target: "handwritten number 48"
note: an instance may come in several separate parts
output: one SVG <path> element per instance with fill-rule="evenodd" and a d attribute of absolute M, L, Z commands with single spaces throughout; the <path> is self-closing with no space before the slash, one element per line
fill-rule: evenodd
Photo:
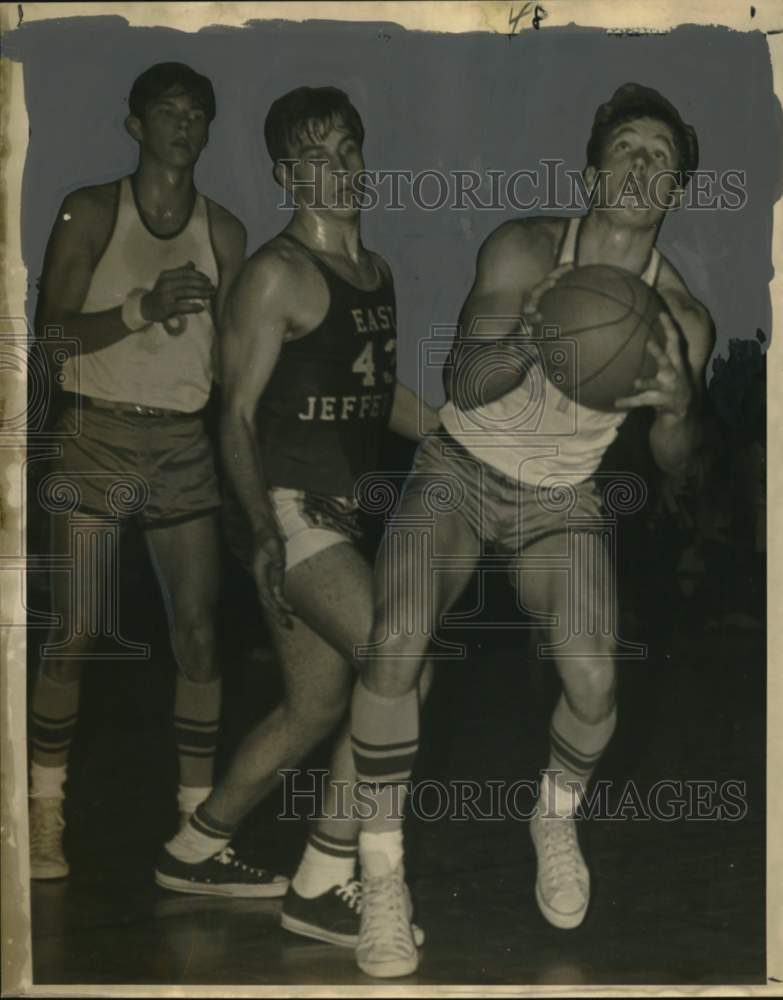
<path fill-rule="evenodd" d="M 509 23 L 512 35 L 517 33 L 520 21 L 532 13 L 533 13 L 531 22 L 535 30 L 539 30 L 540 22 L 547 17 L 547 12 L 544 7 L 539 4 L 531 2 L 526 2 L 521 7 L 515 16 L 513 4 L 510 8 L 509 15 Z"/>

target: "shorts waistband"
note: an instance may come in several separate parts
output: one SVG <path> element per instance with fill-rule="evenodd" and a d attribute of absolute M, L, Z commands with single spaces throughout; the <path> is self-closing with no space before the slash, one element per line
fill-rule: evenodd
<path fill-rule="evenodd" d="M 159 407 L 152 407 L 140 404 L 107 400 L 71 392 L 63 391 L 63 397 L 67 405 L 93 409 L 107 410 L 131 415 L 174 418 L 198 417 L 203 411 L 195 411 L 189 412 Z"/>
<path fill-rule="evenodd" d="M 522 481 L 513 480 L 478 456 L 472 453 L 447 430 L 441 425 L 430 435 L 441 441 L 450 448 L 454 449 L 464 458 L 480 465 L 488 477 L 504 488 L 516 490 L 533 490 L 533 488 Z"/>

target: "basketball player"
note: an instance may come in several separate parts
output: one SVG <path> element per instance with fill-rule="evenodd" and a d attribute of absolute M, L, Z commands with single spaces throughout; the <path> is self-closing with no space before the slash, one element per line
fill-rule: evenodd
<path fill-rule="evenodd" d="M 65 198 L 52 232 L 45 259 L 36 319 L 39 336 L 54 324 L 78 345 L 77 353 L 62 365 L 63 410 L 58 429 L 64 436 L 56 477 L 69 483 L 79 497 L 77 514 L 51 516 L 53 552 L 63 555 L 86 546 L 119 516 L 111 504 L 112 486 L 149 493 L 139 515 L 169 617 L 171 642 L 178 668 L 175 701 L 175 729 L 180 764 L 178 806 L 184 819 L 210 791 L 220 704 L 220 679 L 215 642 L 216 582 L 219 578 L 217 518 L 220 499 L 212 453 L 201 416 L 212 386 L 215 323 L 244 258 L 246 237 L 243 225 L 224 208 L 195 191 L 193 174 L 216 110 L 212 83 L 184 64 L 166 63 L 151 66 L 132 85 L 126 129 L 140 147 L 136 172 L 114 182 L 78 189 Z M 53 606 L 64 622 L 50 638 L 58 647 L 43 658 L 32 696 L 31 877 L 57 879 L 70 871 L 62 849 L 64 782 L 71 738 L 77 721 L 81 659 L 95 653 L 95 643 L 78 614 L 77 594 L 102 593 L 105 582 L 95 561 L 77 559 L 71 572 L 52 573 Z"/>
<path fill-rule="evenodd" d="M 279 770 L 292 767 L 345 720 L 353 681 L 353 647 L 367 641 L 372 621 L 372 571 L 355 545 L 361 534 L 355 489 L 360 476 L 377 470 L 381 437 L 386 427 L 416 440 L 437 424 L 437 416 L 396 380 L 396 316 L 392 273 L 384 258 L 362 246 L 354 180 L 363 167 L 361 118 L 345 94 L 334 88 L 300 88 L 274 101 L 265 122 L 265 136 L 277 182 L 292 195 L 296 206 L 288 226 L 249 258 L 230 297 L 223 330 L 224 410 L 222 424 L 223 458 L 236 499 L 227 505 L 227 527 L 233 549 L 253 574 L 284 673 L 284 700 L 243 742 L 227 774 L 163 853 L 155 876 L 159 884 L 178 891 L 251 895 L 251 883 L 215 886 L 211 858 L 226 847 L 239 822 L 277 783 Z M 331 766 L 332 781 L 323 816 L 313 828 L 302 862 L 282 905 L 282 925 L 291 931 L 340 945 L 356 945 L 361 894 L 355 876 L 358 824 L 351 816 L 352 797 L 337 798 L 339 787 L 353 786 L 355 777 L 348 731 L 344 723 Z"/>
<path fill-rule="evenodd" d="M 560 565 L 568 554 L 566 517 L 591 518 L 600 514 L 600 498 L 592 476 L 629 409 L 648 405 L 656 411 L 649 439 L 656 463 L 668 474 L 681 475 L 700 443 L 699 400 L 704 369 L 714 343 L 711 318 L 655 244 L 666 209 L 681 193 L 698 159 L 696 135 L 667 100 L 649 88 L 627 83 L 597 112 L 587 150 L 586 183 L 597 184 L 597 199 L 582 218 L 543 217 L 508 221 L 491 234 L 480 250 L 474 284 L 463 308 L 446 380 L 448 400 L 440 412 L 441 427 L 421 444 L 398 511 L 409 534 L 417 514 L 425 524 L 434 520 L 433 552 L 461 557 L 459 569 L 433 574 L 421 560 L 427 538 L 395 551 L 391 529 L 376 562 L 376 609 L 373 640 L 382 646 L 366 663 L 352 699 L 352 729 L 357 775 L 372 790 L 377 811 L 361 828 L 359 850 L 364 896 L 357 960 L 365 974 L 398 977 L 416 971 L 418 957 L 406 910 L 401 821 L 388 804 L 395 785 L 409 779 L 418 741 L 419 712 L 415 684 L 433 628 L 466 586 L 485 541 L 515 557 L 511 578 L 525 607 L 544 617 L 543 639 L 555 645 L 564 636 L 556 623 L 569 623 L 568 580 L 575 573 L 576 613 L 613 621 L 615 594 L 600 586 L 589 559 L 572 563 L 568 573 L 546 566 L 547 558 Z M 658 373 L 642 380 L 608 413 L 585 409 L 546 383 L 540 432 L 514 430 L 513 416 L 525 411 L 532 389 L 528 363 L 509 335 L 519 334 L 521 315 L 536 321 L 538 300 L 569 267 L 591 264 L 617 265 L 640 276 L 661 295 L 665 348 L 650 342 Z M 538 862 L 536 899 L 543 916 L 557 928 L 574 928 L 585 918 L 591 888 L 573 820 L 577 803 L 615 728 L 615 643 L 612 635 L 576 629 L 564 656 L 562 645 L 553 652 L 563 691 L 551 721 L 551 750 L 531 831 Z M 465 496 L 454 510 L 433 513 L 422 492 L 426 483 L 459 480 Z M 386 631 L 402 608 L 423 607 L 422 579 L 427 579 L 429 616 L 408 632 Z M 570 514 L 548 500 L 544 478 L 550 474 L 574 487 L 574 506 Z M 576 435 L 562 433 L 575 425 Z M 382 585 L 390 575 L 395 586 Z"/>

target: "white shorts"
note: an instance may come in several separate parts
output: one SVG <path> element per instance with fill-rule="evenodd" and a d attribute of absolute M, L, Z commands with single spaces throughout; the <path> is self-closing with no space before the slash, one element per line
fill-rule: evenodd
<path fill-rule="evenodd" d="M 341 542 L 357 542 L 362 536 L 358 503 L 355 498 L 314 493 L 297 489 L 274 487 L 269 494 L 286 547 L 286 571 L 319 552 Z M 252 543 L 247 519 L 238 502 L 227 496 L 224 508 L 225 529 L 230 547 L 245 568 L 252 572 Z"/>
<path fill-rule="evenodd" d="M 301 490 L 282 488 L 273 488 L 270 494 L 286 546 L 286 570 L 290 569 L 319 552 L 333 545 L 346 541 L 353 542 L 362 536 L 358 518 L 358 503 L 354 498 L 310 493 Z"/>

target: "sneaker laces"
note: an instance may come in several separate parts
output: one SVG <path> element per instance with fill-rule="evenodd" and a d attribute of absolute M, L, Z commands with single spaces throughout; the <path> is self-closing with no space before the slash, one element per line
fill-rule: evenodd
<path fill-rule="evenodd" d="M 412 935 L 409 918 L 407 898 L 399 869 L 387 875 L 364 879 L 363 890 L 361 944 L 371 949 L 380 948 L 384 951 L 403 956 L 407 955 L 411 950 Z"/>
<path fill-rule="evenodd" d="M 544 862 L 544 878 L 548 886 L 557 889 L 561 883 L 579 880 L 583 872 L 583 863 L 576 836 L 573 819 L 542 819 Z"/>
<path fill-rule="evenodd" d="M 214 856 L 214 860 L 221 864 L 243 871 L 256 876 L 263 876 L 266 870 L 253 867 L 242 862 L 236 855 L 234 848 L 227 847 Z"/>
<path fill-rule="evenodd" d="M 361 914 L 362 902 L 362 884 L 357 880 L 351 880 L 343 885 L 335 888 L 335 894 L 352 910 Z"/>

